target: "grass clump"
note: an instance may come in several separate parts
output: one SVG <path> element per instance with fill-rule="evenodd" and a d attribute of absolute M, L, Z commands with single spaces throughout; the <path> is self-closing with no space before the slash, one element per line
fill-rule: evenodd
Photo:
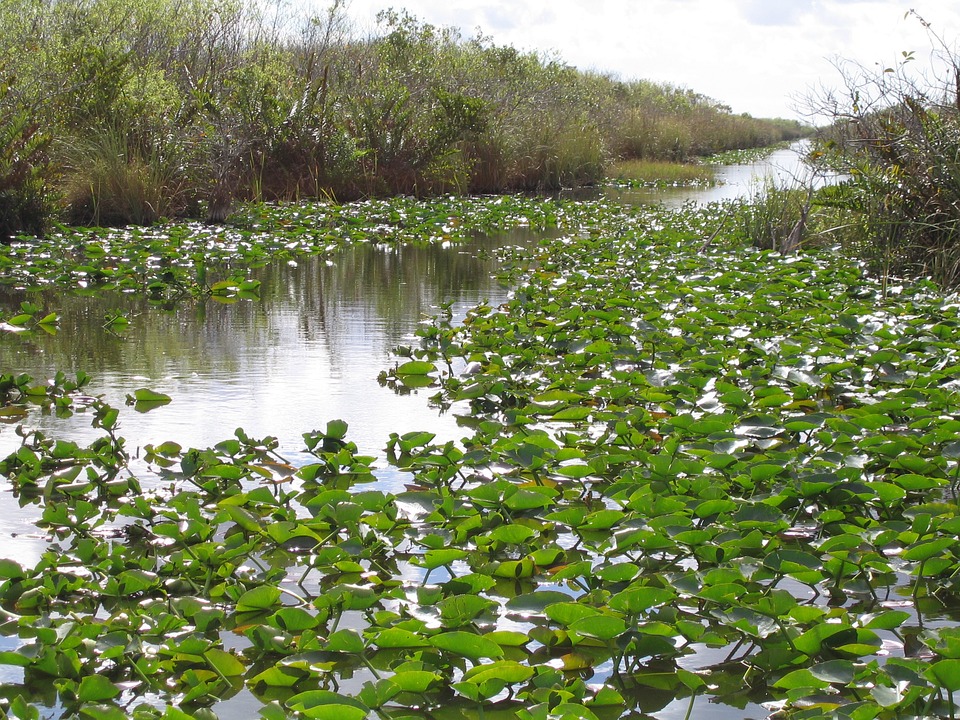
<path fill-rule="evenodd" d="M 633 159 L 616 162 L 610 167 L 608 174 L 612 181 L 618 184 L 625 184 L 633 186 L 667 186 L 708 185 L 714 182 L 714 171 L 709 165 L 650 160 Z"/>

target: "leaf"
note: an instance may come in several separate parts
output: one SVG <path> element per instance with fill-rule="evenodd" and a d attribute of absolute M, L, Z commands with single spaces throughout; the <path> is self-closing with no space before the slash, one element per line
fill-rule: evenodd
<path fill-rule="evenodd" d="M 541 590 L 534 592 L 518 595 L 508 600 L 506 606 L 508 610 L 531 616 L 541 613 L 550 604 L 568 602 L 573 598 L 568 594 L 553 590 Z"/>
<path fill-rule="evenodd" d="M 236 606 L 236 612 L 246 612 L 267 610 L 273 607 L 279 599 L 282 593 L 278 587 L 263 585 L 244 592 L 237 601 Z"/>
<path fill-rule="evenodd" d="M 646 611 L 653 607 L 672 601 L 676 596 L 675 592 L 669 589 L 646 586 L 629 588 L 611 597 L 609 604 L 611 608 L 630 614 L 638 614 Z"/>
<path fill-rule="evenodd" d="M 461 560 L 467 556 L 467 551 L 455 548 L 443 548 L 436 550 L 428 550 L 423 555 L 421 563 L 424 567 L 430 570 Z"/>
<path fill-rule="evenodd" d="M 772 684 L 775 687 L 786 690 L 809 689 L 819 690 L 829 686 L 829 682 L 817 677 L 810 669 L 802 668 L 788 673 Z"/>
<path fill-rule="evenodd" d="M 0 578 L 17 580 L 22 579 L 26 576 L 23 568 L 19 563 L 14 560 L 6 558 L 0 558 Z"/>
<path fill-rule="evenodd" d="M 270 618 L 272 623 L 284 631 L 295 634 L 301 633 L 305 630 L 314 629 L 318 624 L 318 620 L 315 615 L 300 607 L 284 607 L 279 610 Z"/>
<path fill-rule="evenodd" d="M 960 660 L 956 659 L 944 659 L 932 664 L 924 674 L 928 679 L 952 693 L 960 690 Z"/>
<path fill-rule="evenodd" d="M 138 402 L 145 402 L 168 403 L 171 401 L 171 396 L 146 388 L 135 389 L 133 395 L 134 399 Z"/>
<path fill-rule="evenodd" d="M 130 716 L 120 708 L 115 705 L 107 704 L 88 703 L 81 706 L 80 711 L 80 715 L 84 717 L 88 717 L 94 720 L 127 720 Z"/>
<path fill-rule="evenodd" d="M 121 691 L 115 684 L 105 677 L 100 675 L 86 675 L 81 679 L 77 693 L 77 698 L 82 702 L 97 702 L 111 699 L 118 696 Z"/>
<path fill-rule="evenodd" d="M 436 371 L 436 368 L 432 362 L 411 360 L 404 363 L 397 367 L 396 372 L 397 376 L 409 376 L 426 375 Z"/>
<path fill-rule="evenodd" d="M 204 656 L 209 664 L 221 675 L 225 677 L 231 677 L 243 675 L 246 671 L 246 666 L 234 655 L 226 651 L 216 648 L 211 648 L 204 652 Z"/>
<path fill-rule="evenodd" d="M 529 679 L 536 673 L 532 667 L 510 660 L 500 660 L 493 663 L 476 666 L 466 671 L 463 676 L 463 680 L 479 684 L 492 680 L 498 680 L 508 684 L 512 684 L 524 682 Z"/>
<path fill-rule="evenodd" d="M 853 681 L 855 673 L 855 667 L 853 661 L 841 660 L 833 660 L 811 666 L 810 671 L 813 676 L 826 682 L 846 685 Z"/>
<path fill-rule="evenodd" d="M 0 665 L 8 665 L 22 667 L 26 667 L 32 664 L 33 659 L 20 652 L 8 651 L 0 651 Z"/>
<path fill-rule="evenodd" d="M 856 631 L 848 625 L 837 623 L 822 623 L 814 626 L 796 638 L 793 643 L 797 650 L 811 657 L 818 655 L 825 644 L 830 647 L 836 647 L 856 640 Z"/>
<path fill-rule="evenodd" d="M 429 645 L 430 641 L 426 638 L 404 629 L 398 628 L 389 628 L 372 634 L 372 642 L 380 648 L 389 649 L 425 647 Z"/>
<path fill-rule="evenodd" d="M 941 537 L 934 540 L 918 543 L 908 548 L 902 555 L 903 559 L 914 562 L 923 562 L 942 553 L 948 549 L 956 546 L 956 538 Z"/>
<path fill-rule="evenodd" d="M 362 653 L 365 649 L 365 645 L 362 638 L 356 630 L 347 628 L 335 631 L 328 637 L 325 649 L 329 652 L 340 652 L 356 654 Z"/>
<path fill-rule="evenodd" d="M 488 536 L 492 539 L 508 545 L 515 545 L 524 544 L 536 536 L 536 532 L 529 527 L 523 525 L 511 524 L 505 524 L 493 529 Z"/>
<path fill-rule="evenodd" d="M 592 411 L 589 407 L 572 406 L 563 409 L 552 415 L 552 419 L 558 421 L 577 421 L 585 419 L 589 417 Z"/>
<path fill-rule="evenodd" d="M 442 678 L 437 673 L 421 670 L 405 670 L 396 673 L 388 679 L 402 692 L 421 693 L 427 692 L 430 687 L 440 682 Z"/>
<path fill-rule="evenodd" d="M 456 627 L 470 622 L 479 615 L 485 612 L 493 605 L 493 601 L 476 595 L 464 595 L 448 596 L 436 604 L 446 625 Z"/>
<path fill-rule="evenodd" d="M 545 615 L 551 620 L 563 626 L 568 626 L 581 619 L 594 617 L 600 615 L 600 611 L 593 607 L 579 603 L 571 602 L 563 602 L 554 604 L 546 607 L 544 611 Z"/>
<path fill-rule="evenodd" d="M 261 684 L 271 687 L 286 688 L 291 688 L 301 682 L 306 675 L 305 671 L 296 668 L 284 667 L 279 665 L 275 665 L 266 669 L 249 680 L 250 686 L 255 687 Z"/>
<path fill-rule="evenodd" d="M 430 638 L 430 643 L 435 647 L 475 660 L 483 658 L 495 659 L 503 657 L 503 651 L 500 645 L 484 636 L 462 631 L 452 631 L 439 634 Z"/>
<path fill-rule="evenodd" d="M 605 641 L 609 641 L 626 632 L 626 623 L 622 618 L 605 615 L 599 615 L 594 617 L 587 617 L 576 621 L 569 625 L 568 630 L 571 636 L 576 635 L 593 638 Z"/>
<path fill-rule="evenodd" d="M 907 611 L 889 610 L 873 614 L 864 615 L 860 620 L 861 627 L 872 629 L 890 630 L 894 630 L 898 628 L 912 616 Z"/>

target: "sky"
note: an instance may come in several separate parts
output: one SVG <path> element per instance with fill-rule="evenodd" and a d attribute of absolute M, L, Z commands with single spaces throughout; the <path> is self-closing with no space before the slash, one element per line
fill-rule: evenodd
<path fill-rule="evenodd" d="M 842 88 L 842 76 L 836 66 L 837 60 L 853 61 L 868 69 L 880 70 L 902 60 L 902 52 L 912 51 L 928 67 L 933 44 L 924 26 L 906 11 L 914 8 L 954 50 L 960 33 L 960 0 L 701 0 L 395 0 L 347 0 L 346 9 L 356 31 L 376 33 L 376 12 L 388 8 L 403 9 L 421 21 L 438 26 L 459 28 L 464 38 L 474 37 L 478 30 L 498 44 L 541 53 L 584 70 L 603 72 L 625 81 L 641 79 L 667 83 L 706 95 L 740 113 L 761 117 L 810 119 L 808 98 L 823 88 Z"/>

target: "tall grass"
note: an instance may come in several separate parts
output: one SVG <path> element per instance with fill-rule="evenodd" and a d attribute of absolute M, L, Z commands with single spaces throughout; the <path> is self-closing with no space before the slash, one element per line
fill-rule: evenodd
<path fill-rule="evenodd" d="M 631 159 L 614 163 L 607 171 L 608 176 L 618 181 L 636 185 L 677 185 L 708 184 L 712 182 L 714 177 L 714 172 L 712 167 L 706 164 L 678 163 L 656 160 Z"/>
<path fill-rule="evenodd" d="M 693 92 L 643 81 L 624 83 L 602 74 L 578 72 L 555 59 L 500 46 L 482 35 L 464 40 L 455 30 L 427 25 L 404 13 L 384 12 L 376 34 L 361 37 L 351 30 L 344 0 L 336 0 L 315 16 L 299 14 L 284 2 L 241 0 L 0 0 L 0 70 L 19 79 L 14 91 L 0 101 L 0 125 L 8 128 L 8 149 L 36 137 L 14 120 L 28 112 L 48 145 L 28 157 L 32 185 L 14 182 L 24 170 L 0 167 L 0 194 L 7 185 L 26 197 L 40 187 L 70 220 L 105 223 L 149 222 L 166 215 L 199 214 L 222 220 L 237 201 L 292 199 L 323 196 L 345 199 L 374 195 L 555 189 L 599 180 L 613 161 L 632 158 L 680 161 L 721 150 L 767 144 L 803 134 L 800 124 L 735 116 L 724 105 Z M 13 226 L 32 229 L 14 217 Z"/>
<path fill-rule="evenodd" d="M 740 234 L 759 248 L 785 253 L 795 252 L 814 239 L 820 229 L 816 221 L 817 216 L 810 217 L 812 198 L 811 191 L 798 185 L 791 187 L 783 187 L 770 180 L 743 202 L 735 216 L 735 225 Z"/>
<path fill-rule="evenodd" d="M 185 214 L 190 210 L 187 187 L 188 181 L 179 157 L 157 148 L 140 148 L 133 145 L 122 131 L 106 128 L 97 133 L 77 138 L 60 146 L 62 204 L 65 217 L 70 222 L 83 225 L 139 224 L 148 226 L 161 218 Z"/>

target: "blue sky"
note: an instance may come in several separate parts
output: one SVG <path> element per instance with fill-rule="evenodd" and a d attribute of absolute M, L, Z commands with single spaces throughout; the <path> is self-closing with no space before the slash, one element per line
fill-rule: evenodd
<path fill-rule="evenodd" d="M 374 15 L 384 8 L 405 9 L 420 20 L 436 25 L 458 27 L 466 38 L 475 35 L 478 28 L 497 43 L 545 53 L 580 68 L 610 73 L 625 80 L 646 79 L 692 89 L 731 106 L 733 111 L 766 117 L 804 117 L 804 98 L 819 86 L 840 87 L 841 78 L 833 63 L 838 59 L 855 60 L 868 69 L 896 63 L 904 51 L 915 51 L 919 62 L 928 59 L 932 46 L 925 30 L 916 18 L 903 16 L 913 7 L 954 47 L 960 34 L 960 3 L 955 0 L 916 0 L 912 3 L 889 0 L 588 0 L 552 0 L 548 2 L 507 0 L 348 0 L 347 12 L 359 32 L 375 32 Z"/>

